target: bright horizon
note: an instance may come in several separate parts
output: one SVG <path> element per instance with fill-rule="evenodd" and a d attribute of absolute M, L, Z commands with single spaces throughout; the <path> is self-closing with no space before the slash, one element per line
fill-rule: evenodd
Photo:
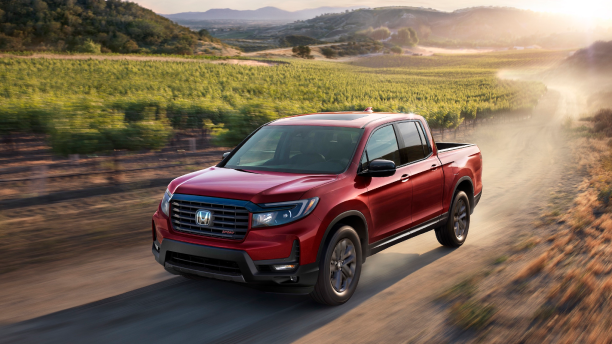
<path fill-rule="evenodd" d="M 247 0 L 225 0 L 221 5 L 216 1 L 175 0 L 171 2 L 164 0 L 133 0 L 137 3 L 158 13 L 169 14 L 183 12 L 204 12 L 210 9 L 227 8 L 238 10 L 253 10 L 270 6 L 289 11 L 294 11 L 327 6 L 332 7 L 372 7 L 406 6 L 431 8 L 443 11 L 452 11 L 464 8 L 486 6 L 506 7 L 552 13 L 564 14 L 587 19 L 612 19 L 612 1 L 594 0 L 492 0 L 487 1 L 469 0 L 439 0 L 429 1 L 425 0 L 403 1 L 394 1 L 394 0 L 375 2 L 368 0 L 341 0 L 331 1 L 317 0 L 313 1 L 291 0 L 284 1 L 272 0 L 257 1 Z"/>

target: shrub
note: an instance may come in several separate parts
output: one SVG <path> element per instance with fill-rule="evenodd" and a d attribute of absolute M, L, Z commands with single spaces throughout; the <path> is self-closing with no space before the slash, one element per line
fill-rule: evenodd
<path fill-rule="evenodd" d="M 311 48 L 307 46 L 297 46 L 292 49 L 292 51 L 297 57 L 309 59 L 315 58 L 311 55 Z"/>
<path fill-rule="evenodd" d="M 600 109 L 593 118 L 594 125 L 593 130 L 595 132 L 599 132 L 604 134 L 609 137 L 612 136 L 612 109 Z"/>
<path fill-rule="evenodd" d="M 319 40 L 308 36 L 298 35 L 289 35 L 279 39 L 279 43 L 281 47 L 287 47 L 304 46 L 325 43 Z"/>
<path fill-rule="evenodd" d="M 496 311 L 492 305 L 487 305 L 477 301 L 469 301 L 465 303 L 458 303 L 454 305 L 451 310 L 451 318 L 456 325 L 464 329 L 481 329 L 488 325 Z"/>
<path fill-rule="evenodd" d="M 90 39 L 87 39 L 79 48 L 80 52 L 97 54 L 101 53 L 101 44 L 96 43 Z"/>
<path fill-rule="evenodd" d="M 126 122 L 124 114 L 115 112 L 98 113 L 94 107 L 89 108 L 83 107 L 76 110 L 70 115 L 54 120 L 53 127 L 50 137 L 51 146 L 54 152 L 61 155 L 78 154 L 89 154 L 107 152 L 115 150 L 125 150 L 136 151 L 146 149 L 159 149 L 165 145 L 172 131 L 169 125 L 163 120 L 154 121 Z"/>
<path fill-rule="evenodd" d="M 397 46 L 393 46 L 390 50 L 392 53 L 400 55 L 403 53 L 403 49 L 402 51 L 401 47 Z"/>
<path fill-rule="evenodd" d="M 215 139 L 215 143 L 220 146 L 233 147 L 237 145 L 245 139 L 249 134 L 262 125 L 278 118 L 278 114 L 273 109 L 270 105 L 262 102 L 256 102 L 245 105 L 241 107 L 238 113 L 229 116 L 224 124 L 224 129 L 228 131 L 223 132 Z"/>
<path fill-rule="evenodd" d="M 330 47 L 324 47 L 321 49 L 321 53 L 327 58 L 331 58 L 329 59 L 336 57 L 337 55 L 336 51 Z"/>

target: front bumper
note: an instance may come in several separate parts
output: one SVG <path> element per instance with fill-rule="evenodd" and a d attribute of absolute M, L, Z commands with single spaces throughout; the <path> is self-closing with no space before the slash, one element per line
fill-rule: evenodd
<path fill-rule="evenodd" d="M 246 283 L 266 290 L 278 292 L 309 293 L 313 288 L 318 278 L 318 264 L 314 263 L 300 266 L 294 271 L 273 272 L 265 268 L 269 265 L 294 263 L 298 262 L 298 243 L 296 239 L 291 254 L 288 258 L 260 261 L 253 261 L 246 251 L 193 244 L 169 239 L 164 239 L 160 245 L 156 240 L 151 250 L 157 262 L 161 264 L 169 272 L 175 274 L 188 274 L 233 282 Z M 171 259 L 176 254 L 187 255 L 204 259 L 214 260 L 212 264 L 231 264 L 237 267 L 236 272 L 220 271 L 196 264 L 191 264 Z"/>

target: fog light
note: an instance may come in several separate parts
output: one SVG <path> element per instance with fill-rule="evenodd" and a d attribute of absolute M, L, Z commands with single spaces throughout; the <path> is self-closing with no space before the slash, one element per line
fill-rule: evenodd
<path fill-rule="evenodd" d="M 297 266 L 297 264 L 288 264 L 286 265 L 272 265 L 273 269 L 277 271 L 281 271 L 292 270 L 296 268 Z"/>

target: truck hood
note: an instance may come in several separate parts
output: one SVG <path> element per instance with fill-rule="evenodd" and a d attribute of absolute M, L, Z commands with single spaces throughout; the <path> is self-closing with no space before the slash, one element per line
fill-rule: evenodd
<path fill-rule="evenodd" d="M 257 204 L 298 200 L 307 191 L 313 188 L 337 180 L 337 175 L 315 175 L 269 172 L 263 171 L 246 171 L 215 167 L 211 167 L 176 179 L 169 184 L 169 191 L 173 193 L 233 199 L 249 201 Z"/>

